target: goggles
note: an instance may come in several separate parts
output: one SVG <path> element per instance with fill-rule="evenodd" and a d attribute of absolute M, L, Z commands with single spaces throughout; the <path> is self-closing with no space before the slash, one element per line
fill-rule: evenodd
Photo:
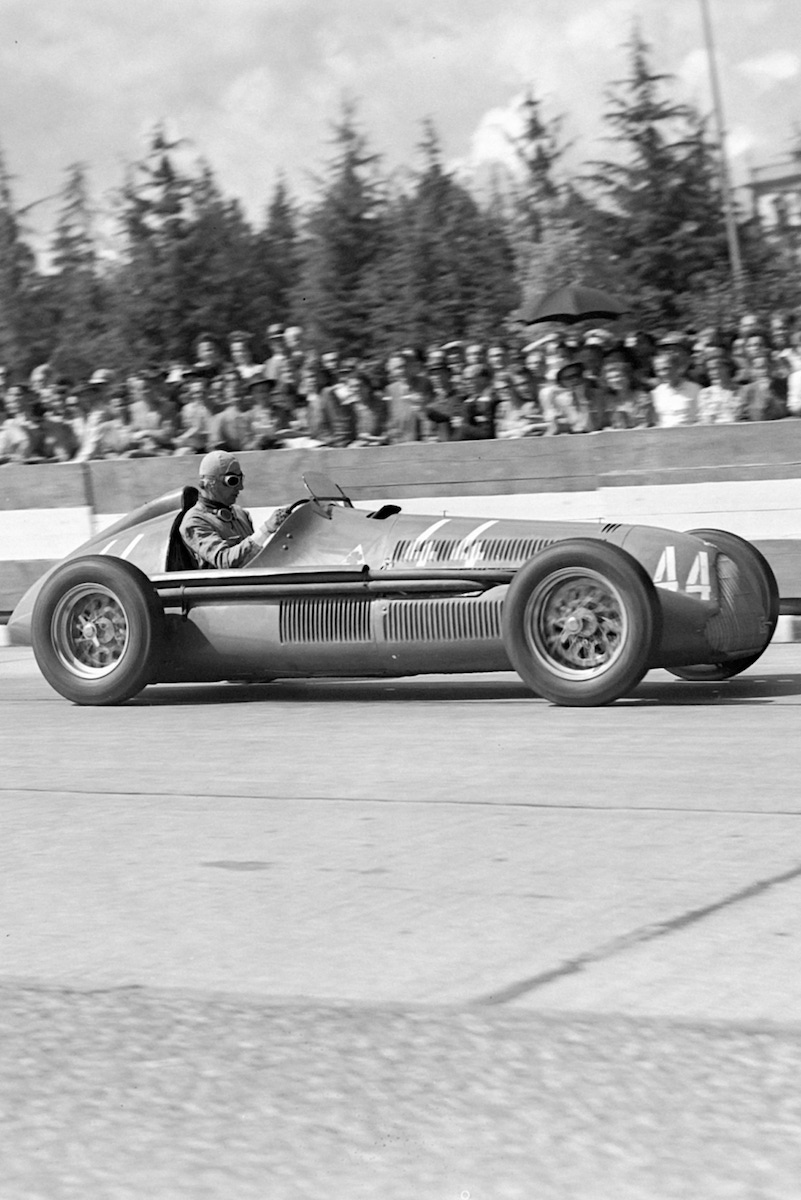
<path fill-rule="evenodd" d="M 222 477 L 222 481 L 226 486 L 231 487 L 242 485 L 244 481 L 244 474 L 228 473 Z"/>

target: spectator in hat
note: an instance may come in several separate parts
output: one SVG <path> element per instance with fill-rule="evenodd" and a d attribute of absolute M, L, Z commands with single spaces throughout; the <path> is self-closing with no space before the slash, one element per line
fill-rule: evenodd
<path fill-rule="evenodd" d="M 199 465 L 199 494 L 197 503 L 187 511 L 180 523 L 180 535 L 199 567 L 219 569 L 245 567 L 256 557 L 279 529 L 288 515 L 287 508 L 279 508 L 255 531 L 249 513 L 235 503 L 244 485 L 244 477 L 238 456 L 225 451 L 215 450 L 204 456 Z"/>
<path fill-rule="evenodd" d="M 650 391 L 639 383 L 631 354 L 624 347 L 605 356 L 602 372 L 608 428 L 619 430 L 623 429 L 646 428 L 655 425 L 656 421 Z"/>
<path fill-rule="evenodd" d="M 264 364 L 264 371 L 269 382 L 275 385 L 280 377 L 288 358 L 287 350 L 284 339 L 284 326 L 279 323 L 271 323 L 267 328 L 266 334 L 267 340 L 267 352 L 268 356 Z"/>
<path fill-rule="evenodd" d="M 74 461 L 83 462 L 101 457 L 101 428 L 109 416 L 108 407 L 108 400 L 114 381 L 113 373 L 109 369 L 99 368 L 93 372 L 87 383 L 80 390 L 81 413 L 74 422 L 79 441 L 78 450 L 74 457 Z"/>
<path fill-rule="evenodd" d="M 40 462 L 45 460 L 41 426 L 34 417 L 32 409 L 32 399 L 29 391 L 23 384 L 13 384 L 5 390 L 4 399 L 5 418 L 0 425 L 0 465 Z"/>
<path fill-rule="evenodd" d="M 787 382 L 774 374 L 770 354 L 766 352 L 760 355 L 756 355 L 750 360 L 749 378 L 741 387 L 741 405 L 739 419 L 745 421 L 764 421 L 782 419 L 788 415 L 787 400 Z"/>
<path fill-rule="evenodd" d="M 285 351 L 292 373 L 295 384 L 300 393 L 301 375 L 305 357 L 304 336 L 303 328 L 298 325 L 287 326 L 284 332 L 284 339 Z"/>
<path fill-rule="evenodd" d="M 605 349 L 611 342 L 601 340 L 596 336 L 585 342 L 579 350 L 571 353 L 571 357 L 580 359 L 584 365 L 584 381 L 596 387 L 602 387 L 602 377 Z"/>
<path fill-rule="evenodd" d="M 197 336 L 193 344 L 194 354 L 193 371 L 209 380 L 215 379 L 223 368 L 223 357 L 216 337 L 208 331 L 204 331 Z"/>
<path fill-rule="evenodd" d="M 623 345 L 624 349 L 632 355 L 632 364 L 638 386 L 652 386 L 654 379 L 653 361 L 656 348 L 656 340 L 652 334 L 644 330 L 635 330 L 625 335 Z"/>
<path fill-rule="evenodd" d="M 262 365 L 255 362 L 252 353 L 252 335 L 246 331 L 236 330 L 228 334 L 228 346 L 231 365 L 245 384 L 254 375 L 262 373 Z"/>
<path fill-rule="evenodd" d="M 53 382 L 55 375 L 54 371 L 50 363 L 46 362 L 35 367 L 31 372 L 28 383 L 31 392 L 40 398 L 44 390 Z"/>
<path fill-rule="evenodd" d="M 300 378 L 291 360 L 287 355 L 280 366 L 277 377 L 271 384 L 270 402 L 273 409 L 279 417 L 282 427 L 289 430 L 295 425 L 302 402 L 299 387 Z M 266 371 L 263 375 L 266 379 Z"/>
<path fill-rule="evenodd" d="M 334 356 L 329 352 L 321 357 L 316 393 L 309 404 L 309 434 L 320 446 L 348 447 L 357 437 L 356 412 L 351 394 L 345 382 L 333 368 Z"/>
<path fill-rule="evenodd" d="M 550 383 L 556 383 L 557 375 L 562 366 L 576 357 L 570 354 L 565 341 L 561 335 L 551 335 L 545 344 L 545 380 Z"/>
<path fill-rule="evenodd" d="M 801 327 L 794 327 L 789 334 L 789 342 L 788 363 L 789 371 L 787 379 L 787 404 L 788 414 L 795 417 L 801 416 Z"/>
<path fill-rule="evenodd" d="M 508 376 L 523 401 L 532 403 L 541 416 L 541 410 L 539 402 L 540 379 L 529 367 L 526 361 L 527 357 L 522 349 L 518 348 L 510 352 L 508 369 L 504 374 Z"/>
<path fill-rule="evenodd" d="M 657 381 L 652 391 L 652 399 L 658 427 L 672 427 L 697 423 L 699 385 L 687 378 L 688 353 L 683 335 L 679 335 L 680 340 L 674 340 L 676 335 L 670 335 L 667 339 L 661 339 L 654 361 L 654 369 Z"/>
<path fill-rule="evenodd" d="M 203 374 L 197 374 L 192 371 L 183 372 L 183 383 L 179 395 L 179 407 L 173 439 L 174 453 L 178 455 L 203 454 L 209 450 L 209 440 L 214 414 L 214 410 L 208 378 Z"/>
<path fill-rule="evenodd" d="M 433 390 L 429 382 L 423 381 L 415 369 L 414 357 L 406 352 L 391 355 L 387 363 L 388 382 L 383 397 L 387 411 L 387 439 L 392 444 L 439 440 L 436 425 L 427 415 L 427 409 Z"/>
<path fill-rule="evenodd" d="M 467 367 L 465 374 L 466 397 L 462 402 L 459 412 L 452 422 L 452 440 L 482 440 L 495 438 L 495 415 L 497 399 L 493 386 L 493 374 L 487 363 L 477 363 Z"/>
<path fill-rule="evenodd" d="M 351 445 L 362 446 L 382 445 L 387 443 L 387 410 L 383 395 L 375 388 L 369 375 L 363 369 L 353 369 L 345 381 L 355 413 L 356 435 Z"/>
<path fill-rule="evenodd" d="M 481 343 L 477 342 L 471 342 L 465 348 L 465 365 L 468 369 L 472 367 L 487 365 L 487 355 L 485 346 Z"/>
<path fill-rule="evenodd" d="M 510 372 L 503 372 L 494 382 L 495 407 L 494 412 L 494 434 L 496 438 L 504 440 L 543 435 L 547 430 L 547 425 L 537 402 L 519 391 Z"/>
<path fill-rule="evenodd" d="M 112 389 L 105 402 L 105 417 L 99 427 L 93 458 L 105 459 L 149 456 L 149 451 L 138 442 L 132 429 L 128 407 L 124 397 L 119 389 Z"/>
<path fill-rule="evenodd" d="M 178 410 L 169 406 L 153 379 L 146 378 L 143 373 L 136 373 L 128 377 L 127 385 L 129 418 L 133 448 L 128 452 L 131 457 L 148 457 L 169 454 L 174 450 L 173 441 L 179 416 Z M 198 373 L 205 378 L 209 378 L 202 367 Z"/>
<path fill-rule="evenodd" d="M 539 391 L 547 381 L 547 371 L 546 354 L 543 340 L 539 339 L 524 346 L 522 352 L 524 369 L 533 381 L 539 397 Z"/>
<path fill-rule="evenodd" d="M 733 423 L 740 419 L 742 400 L 739 387 L 734 381 L 735 364 L 729 353 L 722 346 L 710 347 L 706 351 L 704 362 L 708 383 L 699 391 L 697 419 L 699 424 Z"/>
<path fill-rule="evenodd" d="M 250 430 L 250 440 L 246 448 L 252 450 L 278 449 L 284 446 L 290 433 L 286 409 L 282 404 L 273 404 L 274 389 L 263 371 L 260 375 L 252 376 L 245 386 L 247 391 L 247 402 Z"/>
<path fill-rule="evenodd" d="M 434 347 L 429 352 L 426 365 L 430 389 L 425 410 L 427 419 L 433 426 L 433 440 L 446 441 L 453 439 L 455 428 L 453 421 L 461 415 L 464 398 L 459 392 L 455 383 L 453 373 L 448 364 L 448 356 L 445 350 Z"/>
<path fill-rule="evenodd" d="M 788 315 L 783 312 L 776 312 L 770 315 L 768 333 L 772 350 L 776 354 L 780 354 L 789 348 L 790 321 Z"/>
<path fill-rule="evenodd" d="M 41 394 L 41 401 L 44 413 L 42 423 L 42 448 L 44 456 L 50 462 L 67 462 L 74 458 L 79 446 L 79 441 L 72 423 L 67 419 L 65 400 L 70 386 L 66 379 L 55 379 L 46 385 Z"/>
<path fill-rule="evenodd" d="M 486 354 L 486 361 L 488 366 L 494 377 L 497 377 L 507 369 L 509 364 L 509 352 L 507 346 L 498 342 L 494 342 L 488 348 Z"/>
<path fill-rule="evenodd" d="M 208 444 L 213 449 L 220 449 L 234 453 L 251 448 L 253 433 L 250 410 L 251 404 L 250 396 L 236 370 L 230 367 L 220 379 L 221 387 L 221 402 L 210 423 Z"/>
<path fill-rule="evenodd" d="M 596 432 L 605 426 L 606 420 L 602 392 L 584 377 L 584 362 L 577 358 L 566 362 L 557 370 L 554 382 L 545 386 L 541 393 L 541 401 L 548 434 L 554 434 Z"/>

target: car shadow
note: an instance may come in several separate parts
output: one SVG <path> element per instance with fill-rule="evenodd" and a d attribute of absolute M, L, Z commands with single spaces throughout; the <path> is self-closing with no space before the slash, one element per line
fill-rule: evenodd
<path fill-rule="evenodd" d="M 139 706 L 183 706 L 260 703 L 303 704 L 316 703 L 416 703 L 493 702 L 548 703 L 532 693 L 516 675 L 509 673 L 489 676 L 409 677 L 390 679 L 292 679 L 263 683 L 244 683 L 238 682 L 153 685 L 128 703 Z M 680 680 L 662 670 L 650 673 L 630 695 L 616 702 L 627 707 L 737 705 L 761 705 L 786 697 L 801 696 L 801 674 L 747 672 L 730 680 L 718 682 L 693 682 Z"/>

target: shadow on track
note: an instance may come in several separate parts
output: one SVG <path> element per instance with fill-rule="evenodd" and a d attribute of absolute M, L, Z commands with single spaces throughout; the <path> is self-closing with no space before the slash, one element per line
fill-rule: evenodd
<path fill-rule="evenodd" d="M 437 703 L 502 701 L 545 704 L 511 673 L 502 677 L 454 677 L 383 679 L 325 679 L 281 680 L 270 683 L 218 683 L 152 686 L 128 704 L 136 706 L 189 706 L 211 704 L 282 703 Z M 801 674 L 745 674 L 723 682 L 691 682 L 679 680 L 659 670 L 647 676 L 632 695 L 616 702 L 629 707 L 735 705 L 762 705 L 781 698 L 801 696 Z"/>

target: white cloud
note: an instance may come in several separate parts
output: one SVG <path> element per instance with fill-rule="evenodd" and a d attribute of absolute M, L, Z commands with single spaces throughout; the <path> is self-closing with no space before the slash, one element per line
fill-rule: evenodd
<path fill-rule="evenodd" d="M 729 156 L 735 159 L 742 158 L 753 150 L 757 143 L 757 137 L 752 128 L 747 125 L 738 123 L 729 129 L 726 139 L 726 145 Z"/>
<path fill-rule="evenodd" d="M 521 105 L 525 97 L 521 92 L 505 106 L 492 108 L 484 114 L 470 139 L 470 148 L 464 164 L 471 167 L 487 163 L 501 163 L 512 170 L 520 164 L 513 143 L 523 134 L 524 120 Z"/>
<path fill-rule="evenodd" d="M 698 0 L 441 0 L 201 0 L 136 0 L 3 0 L 3 37 L 0 41 L 0 137 L 20 205 L 56 191 L 70 162 L 87 161 L 96 193 L 120 185 L 123 164 L 142 153 L 140 133 L 163 119 L 208 159 L 227 194 L 240 196 L 251 214 L 262 212 L 279 172 L 286 173 L 292 191 L 302 191 L 330 157 L 330 125 L 345 94 L 358 100 L 360 125 L 389 168 L 414 164 L 423 118 L 433 119 L 447 161 L 509 164 L 514 158 L 506 137 L 517 129 L 516 101 L 529 87 L 543 103 L 545 117 L 564 115 L 563 139 L 576 145 L 569 158 L 584 161 L 607 153 L 600 140 L 607 87 L 627 74 L 626 44 L 636 20 L 652 50 L 654 70 L 678 76 L 665 85 L 666 94 L 711 109 Z M 800 0 L 715 0 L 711 3 L 727 116 L 733 130 L 730 146 L 751 146 L 757 161 L 783 149 L 797 115 L 795 80 L 801 72 L 799 53 L 785 47 L 801 46 Z"/>
<path fill-rule="evenodd" d="M 684 58 L 676 73 L 678 77 L 690 93 L 699 107 L 703 108 L 711 103 L 709 96 L 710 88 L 709 59 L 704 47 L 694 47 Z"/>
<path fill-rule="evenodd" d="M 738 63 L 738 70 L 753 80 L 759 90 L 763 92 L 797 77 L 801 71 L 801 59 L 797 53 L 789 50 L 777 50 L 759 57 L 746 60 Z"/>

